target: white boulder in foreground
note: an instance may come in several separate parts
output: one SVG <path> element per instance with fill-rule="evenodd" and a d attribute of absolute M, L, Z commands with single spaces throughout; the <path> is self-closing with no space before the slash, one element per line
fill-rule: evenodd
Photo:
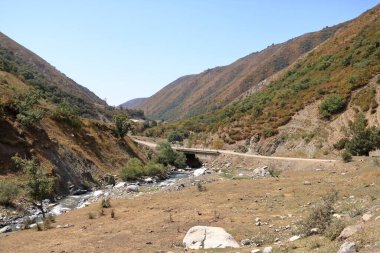
<path fill-rule="evenodd" d="M 190 228 L 183 240 L 183 243 L 186 248 L 193 249 L 202 249 L 223 248 L 239 248 L 239 245 L 232 236 L 223 229 L 224 228 L 218 227 L 195 226 Z"/>

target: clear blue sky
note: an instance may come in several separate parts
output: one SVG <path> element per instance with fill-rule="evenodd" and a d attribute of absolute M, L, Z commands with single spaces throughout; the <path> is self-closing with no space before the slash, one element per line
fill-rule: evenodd
<path fill-rule="evenodd" d="M 131 1 L 113 0 L 1 0 L 0 31 L 36 53 L 80 84 L 89 88 L 112 105 L 117 105 L 132 98 L 149 96 L 182 75 L 197 73 L 209 68 L 228 64 L 250 53 L 263 49 L 270 44 L 282 42 L 304 33 L 314 31 L 354 18 L 366 10 L 375 6 L 379 2 L 372 0 L 320 0 L 316 1 L 296 0 L 138 0 Z"/>

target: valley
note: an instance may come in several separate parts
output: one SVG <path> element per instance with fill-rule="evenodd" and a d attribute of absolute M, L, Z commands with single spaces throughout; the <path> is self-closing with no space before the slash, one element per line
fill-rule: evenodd
<path fill-rule="evenodd" d="M 198 252 L 275 253 L 279 252 L 380 253 L 380 6 L 376 5 L 355 18 L 314 32 L 307 33 L 253 52 L 225 66 L 210 68 L 200 73 L 181 76 L 148 98 L 141 96 L 114 107 L 85 87 L 79 84 L 42 58 L 4 34 L 0 32 L 0 253 L 20 252 L 59 253 L 94 252 L 144 252 L 151 253 Z M 144 69 L 147 76 L 153 73 L 142 58 L 132 64 L 123 58 L 123 66 L 101 59 L 115 51 L 107 46 L 106 54 L 101 53 L 90 56 L 99 60 L 104 68 L 112 67 L 112 73 L 93 73 L 95 83 L 102 74 L 106 76 L 102 89 L 108 89 L 122 72 L 133 75 L 127 66 L 136 65 Z M 113 92 L 127 94 L 133 87 L 124 88 L 120 85 Z"/>

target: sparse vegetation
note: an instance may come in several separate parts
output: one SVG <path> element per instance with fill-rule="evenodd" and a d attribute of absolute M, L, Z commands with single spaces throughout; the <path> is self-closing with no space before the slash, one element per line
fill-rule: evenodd
<path fill-rule="evenodd" d="M 64 122 L 72 127 L 79 127 L 81 124 L 81 118 L 80 120 L 78 109 L 74 106 L 71 105 L 65 100 L 58 105 L 53 112 L 52 117 L 54 120 Z"/>
<path fill-rule="evenodd" d="M 34 90 L 31 90 L 26 93 L 21 95 L 18 95 L 15 99 L 12 105 L 17 114 L 16 116 L 18 121 L 19 121 L 23 126 L 28 127 L 38 122 L 43 118 L 44 114 L 43 110 L 37 107 L 38 102 L 41 97 L 40 93 Z"/>
<path fill-rule="evenodd" d="M 175 131 L 173 131 L 169 133 L 167 138 L 168 142 L 173 143 L 178 142 L 182 142 L 184 140 L 184 136 L 183 134 L 179 132 L 174 130 Z"/>
<path fill-rule="evenodd" d="M 271 176 L 274 177 L 278 178 L 280 175 L 282 171 L 279 169 L 275 167 L 271 166 L 268 170 Z"/>
<path fill-rule="evenodd" d="M 19 190 L 18 186 L 11 182 L 1 181 L 0 184 L 0 205 L 7 206 L 12 206 L 13 204 L 14 199 L 16 198 L 19 192 Z"/>
<path fill-rule="evenodd" d="M 310 235 L 313 228 L 317 228 L 319 233 L 324 233 L 329 226 L 330 226 L 334 209 L 334 205 L 337 199 L 337 192 L 333 191 L 322 198 L 322 200 L 312 208 L 310 213 L 306 219 L 305 219 L 299 224 L 301 233 L 306 235 Z"/>
<path fill-rule="evenodd" d="M 342 232 L 346 225 L 342 220 L 334 220 L 327 228 L 324 233 L 324 236 L 332 241 L 336 239 L 340 234 Z"/>
<path fill-rule="evenodd" d="M 17 165 L 22 168 L 24 172 L 28 178 L 27 184 L 29 197 L 32 204 L 40 210 L 44 219 L 46 212 L 43 205 L 43 200 L 51 197 L 53 193 L 54 181 L 53 179 L 47 176 L 46 171 L 36 160 L 35 158 L 31 159 L 32 160 L 23 159 L 18 156 L 11 157 Z"/>
<path fill-rule="evenodd" d="M 95 219 L 96 217 L 96 215 L 94 213 L 90 212 L 88 214 L 88 218 L 91 219 Z"/>
<path fill-rule="evenodd" d="M 207 191 L 206 185 L 205 187 L 201 182 L 198 182 L 197 185 L 197 189 L 199 192 L 203 192 Z"/>

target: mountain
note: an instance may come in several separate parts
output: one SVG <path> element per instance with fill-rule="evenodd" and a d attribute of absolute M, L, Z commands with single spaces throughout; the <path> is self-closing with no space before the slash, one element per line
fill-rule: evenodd
<path fill-rule="evenodd" d="M 130 100 L 120 105 L 118 105 L 124 109 L 134 109 L 138 107 L 144 103 L 147 99 L 148 98 L 137 98 Z"/>
<path fill-rule="evenodd" d="M 88 116 L 97 117 L 99 113 L 105 113 L 104 109 L 106 106 L 106 102 L 101 99 L 88 89 L 78 84 L 59 71 L 43 59 L 37 55 L 11 39 L 2 33 L 0 33 L 0 69 L 15 75 L 22 79 L 45 94 L 51 97 L 56 101 L 60 101 L 62 99 L 67 99 L 71 103 L 77 106 L 81 113 Z"/>
<path fill-rule="evenodd" d="M 210 69 L 196 75 L 189 75 L 180 78 L 171 83 L 149 98 L 141 105 L 137 108 L 144 110 L 146 116 L 155 119 L 176 120 L 208 112 L 212 112 L 222 108 L 250 90 L 261 88 L 264 80 L 287 67 L 296 61 L 299 57 L 313 49 L 330 37 L 340 28 L 347 24 L 342 24 L 337 26 L 326 28 L 320 31 L 306 34 L 283 43 L 270 46 L 260 52 L 256 52 L 242 58 L 227 66 Z"/>
<path fill-rule="evenodd" d="M 358 112 L 364 113 L 370 125 L 380 127 L 380 112 L 377 107 L 380 102 L 379 74 L 380 70 L 380 4 L 355 19 L 345 24 L 323 43 L 310 52 L 299 59 L 291 66 L 271 78 L 265 87 L 213 113 L 208 113 L 174 123 L 161 125 L 156 129 L 149 130 L 149 135 L 159 135 L 175 128 L 188 130 L 191 134 L 190 139 L 192 145 L 201 144 L 211 145 L 215 141 L 219 141 L 232 148 L 238 146 L 245 146 L 242 150 L 269 155 L 274 153 L 279 154 L 294 151 L 293 155 L 315 156 L 335 152 L 332 145 L 347 134 L 349 122 L 355 118 Z"/>
<path fill-rule="evenodd" d="M 115 174 L 132 157 L 137 157 L 144 161 L 146 157 L 145 153 L 128 137 L 120 139 L 115 136 L 113 124 L 108 120 L 121 111 L 109 106 L 88 89 L 79 85 L 59 71 L 37 55 L 15 42 L 3 34 L 0 34 L 0 184 L 5 180 L 15 180 L 16 185 L 22 185 L 23 176 L 21 170 L 15 164 L 12 158 L 17 155 L 23 158 L 36 158 L 57 181 L 56 194 L 68 194 L 70 188 L 89 188 L 102 183 L 102 179 L 105 174 Z"/>

